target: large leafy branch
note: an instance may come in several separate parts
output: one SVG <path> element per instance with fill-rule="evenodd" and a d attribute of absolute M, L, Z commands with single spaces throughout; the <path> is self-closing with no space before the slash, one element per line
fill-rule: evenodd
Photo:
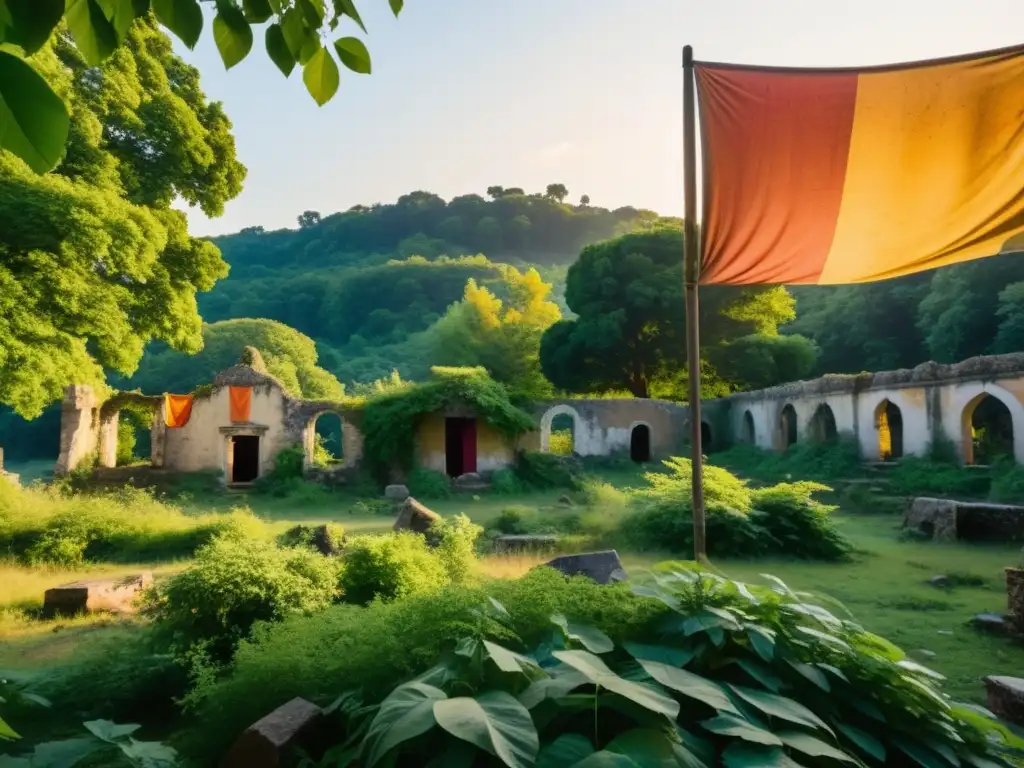
<path fill-rule="evenodd" d="M 203 32 L 204 16 L 199 0 L 0 0 L 0 147 L 18 155 L 37 173 L 49 171 L 59 162 L 69 132 L 70 120 L 66 102 L 26 60 L 42 48 L 63 22 L 87 64 L 97 67 L 123 44 L 133 21 L 150 13 L 191 49 L 195 47 Z M 345 18 L 367 31 L 353 0 L 205 0 L 216 8 L 212 26 L 213 39 L 228 70 L 246 58 L 254 46 L 254 26 L 265 24 L 264 36 L 267 55 L 286 77 L 301 65 L 304 85 L 321 107 L 333 97 L 339 87 L 339 62 L 354 73 L 370 74 L 372 61 L 365 45 L 358 37 L 334 35 Z M 388 0 L 392 13 L 399 15 L 405 0 Z"/>

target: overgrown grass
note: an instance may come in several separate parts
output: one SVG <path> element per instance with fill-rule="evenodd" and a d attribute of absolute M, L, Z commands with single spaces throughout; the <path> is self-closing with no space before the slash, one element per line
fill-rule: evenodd
<path fill-rule="evenodd" d="M 853 439 L 843 437 L 835 441 L 797 443 L 784 452 L 769 451 L 747 444 L 735 445 L 724 451 L 714 453 L 709 459 L 715 464 L 747 477 L 769 482 L 792 480 L 817 480 L 826 482 L 832 480 L 862 477 L 865 473 L 857 444 Z"/>

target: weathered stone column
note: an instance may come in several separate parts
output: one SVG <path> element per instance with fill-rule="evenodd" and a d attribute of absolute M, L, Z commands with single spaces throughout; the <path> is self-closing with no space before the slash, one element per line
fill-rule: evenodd
<path fill-rule="evenodd" d="M 163 468 L 165 461 L 165 457 L 167 430 L 165 416 L 166 400 L 161 400 L 160 405 L 153 410 L 150 433 L 151 437 L 151 466 L 155 468 Z"/>
<path fill-rule="evenodd" d="M 97 401 L 92 387 L 87 385 L 71 385 L 66 388 L 62 408 L 60 447 L 60 452 L 55 468 L 55 475 L 65 475 L 77 468 L 81 462 L 97 450 L 99 431 Z"/>
<path fill-rule="evenodd" d="M 116 467 L 118 440 L 119 411 L 113 411 L 105 414 L 101 408 L 99 431 L 99 455 L 98 460 L 99 466 L 109 468 Z"/>

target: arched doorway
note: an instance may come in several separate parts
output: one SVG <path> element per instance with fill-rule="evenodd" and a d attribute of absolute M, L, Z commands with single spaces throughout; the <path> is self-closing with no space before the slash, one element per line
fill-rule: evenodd
<path fill-rule="evenodd" d="M 742 433 L 741 438 L 743 443 L 754 445 L 756 442 L 756 435 L 754 421 L 751 412 L 748 410 L 744 412 L 742 423 Z"/>
<path fill-rule="evenodd" d="M 649 425 L 643 424 L 637 424 L 632 428 L 630 439 L 630 456 L 632 460 L 637 463 L 645 463 L 651 460 L 651 437 Z"/>
<path fill-rule="evenodd" d="M 130 404 L 123 405 L 118 415 L 116 464 L 120 466 L 150 463 L 152 454 L 152 438 L 151 431 L 153 416 L 151 408 Z"/>
<path fill-rule="evenodd" d="M 902 414 L 900 408 L 887 399 L 879 404 L 875 412 L 875 422 L 878 433 L 879 457 L 884 461 L 894 460 L 903 457 L 903 427 Z"/>
<path fill-rule="evenodd" d="M 809 426 L 810 437 L 812 441 L 819 443 L 835 442 L 838 438 L 838 433 L 834 414 L 831 408 L 828 404 L 822 403 L 816 409 L 811 419 Z"/>
<path fill-rule="evenodd" d="M 306 447 L 306 458 L 308 466 L 328 467 L 344 463 L 344 426 L 342 417 L 337 413 L 326 411 L 315 416 L 308 430 L 309 442 Z"/>
<path fill-rule="evenodd" d="M 567 413 L 560 413 L 552 418 L 549 442 L 549 452 L 556 455 L 570 456 L 574 453 L 575 445 L 575 420 L 573 416 Z"/>
<path fill-rule="evenodd" d="M 713 442 L 713 434 L 710 426 L 707 422 L 701 421 L 701 441 L 702 453 L 707 453 L 712 448 Z"/>
<path fill-rule="evenodd" d="M 783 450 L 787 449 L 798 441 L 797 419 L 797 415 L 794 407 L 790 404 L 786 404 L 781 411 L 779 427 L 781 439 L 781 446 Z"/>
<path fill-rule="evenodd" d="M 965 463 L 972 464 L 990 464 L 1001 459 L 1014 459 L 1014 441 L 1012 416 L 1008 407 L 997 397 L 986 393 L 982 393 L 970 401 L 964 409 L 962 421 L 963 451 Z"/>

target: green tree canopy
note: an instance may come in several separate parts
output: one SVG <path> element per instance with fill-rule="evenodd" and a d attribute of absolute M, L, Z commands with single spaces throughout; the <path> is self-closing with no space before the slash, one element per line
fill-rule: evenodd
<path fill-rule="evenodd" d="M 663 226 L 629 234 L 584 248 L 578 261 L 567 271 L 566 304 L 578 317 L 553 324 L 544 335 L 540 349 L 540 363 L 545 374 L 556 387 L 575 392 L 627 389 L 638 397 L 648 397 L 653 381 L 677 376 L 685 368 L 685 320 L 682 287 L 683 236 L 676 226 Z M 793 319 L 793 300 L 785 290 L 776 286 L 740 289 L 713 286 L 702 289 L 700 313 L 702 350 L 706 353 L 720 345 L 753 333 L 775 335 L 779 324 Z"/>
<path fill-rule="evenodd" d="M 201 207 L 209 216 L 221 214 L 224 202 L 239 194 L 246 169 L 236 160 L 231 125 L 218 104 L 208 102 L 199 87 L 198 72 L 173 55 L 170 42 L 150 20 L 133 23 L 122 46 L 98 68 L 91 67 L 66 35 L 57 35 L 34 56 L 33 63 L 68 104 L 72 119 L 66 154 L 54 172 L 41 177 L 11 152 L 0 150 L 0 401 L 27 417 L 38 415 L 70 382 L 102 384 L 105 367 L 128 375 L 134 370 L 148 341 L 155 338 L 185 352 L 197 352 L 203 343 L 195 293 L 208 290 L 228 271 L 215 245 L 188 235 L 185 215 L 169 207 L 176 197 Z"/>
<path fill-rule="evenodd" d="M 147 354 L 135 375 L 119 385 L 123 388 L 138 388 L 148 394 L 168 392 L 185 393 L 192 391 L 198 386 L 212 382 L 217 373 L 236 364 L 246 347 L 252 347 L 259 351 L 268 372 L 280 380 L 287 391 L 294 396 L 309 399 L 340 400 L 344 395 L 343 387 L 332 374 L 317 365 L 318 357 L 313 340 L 292 328 L 274 321 L 262 319 L 235 319 L 205 325 L 202 332 L 204 343 L 202 350 L 195 354 L 185 354 L 166 347 Z"/>

